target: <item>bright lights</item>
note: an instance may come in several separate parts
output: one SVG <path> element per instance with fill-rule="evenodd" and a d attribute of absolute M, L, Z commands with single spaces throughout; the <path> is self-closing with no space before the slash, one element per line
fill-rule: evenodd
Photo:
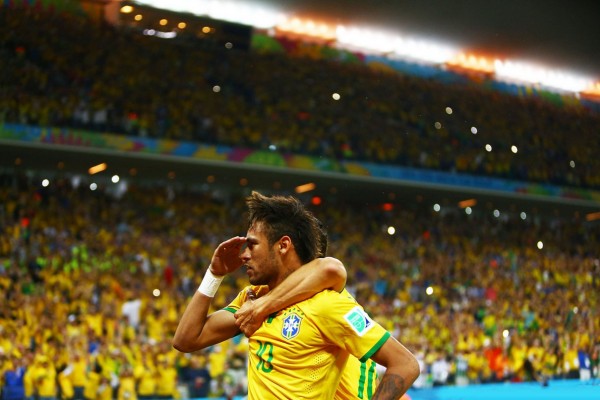
<path fill-rule="evenodd" d="M 471 133 L 475 135 L 476 134 L 478 133 L 478 129 L 475 127 L 471 127 L 470 132 L 471 130 Z"/>
<path fill-rule="evenodd" d="M 174 31 L 168 32 L 158 31 L 154 29 L 144 29 L 143 31 L 143 35 L 150 36 L 155 36 L 162 39 L 172 39 L 176 37 L 177 37 L 177 33 Z"/>
<path fill-rule="evenodd" d="M 450 115 L 454 112 L 453 111 L 451 107 L 447 107 L 446 106 L 445 111 L 448 115 Z"/>
<path fill-rule="evenodd" d="M 590 213 L 586 214 L 586 221 L 590 221 L 589 222 L 593 221 L 600 220 L 600 212 L 593 212 L 595 213 Z"/>
<path fill-rule="evenodd" d="M 48 187 L 50 183 L 51 182 L 47 179 L 43 179 L 42 184 L 43 187 Z"/>
<path fill-rule="evenodd" d="M 435 212 L 439 212 L 441 210 L 441 206 L 440 205 L 436 203 L 435 205 L 434 203 L 433 209 Z"/>
<path fill-rule="evenodd" d="M 486 144 L 485 146 L 485 150 L 488 152 L 491 152 L 492 150 L 492 146 L 490 144 Z"/>
<path fill-rule="evenodd" d="M 477 200 L 473 198 L 469 199 L 463 200 L 458 203 L 458 206 L 461 208 L 471 207 L 476 205 L 477 204 Z"/>
<path fill-rule="evenodd" d="M 434 125 L 437 130 L 441 129 L 442 128 L 442 124 L 439 122 L 435 122 L 435 124 Z"/>
<path fill-rule="evenodd" d="M 523 220 L 526 220 L 527 218 L 527 214 L 525 212 L 521 212 L 520 214 L 520 218 Z"/>
<path fill-rule="evenodd" d="M 338 99 L 339 101 L 341 97 L 339 93 L 333 93 L 332 96 L 333 99 L 337 101 Z"/>
<path fill-rule="evenodd" d="M 478 56 L 471 54 L 466 54 L 462 53 L 455 58 L 449 61 L 448 64 L 462 68 L 484 72 L 489 73 L 494 73 L 494 62 L 484 57 Z"/>
<path fill-rule="evenodd" d="M 495 63 L 495 73 L 497 77 L 509 80 L 513 80 L 537 84 L 565 91 L 578 92 L 585 90 L 593 84 L 593 80 L 562 71 L 553 70 L 529 63 L 513 61 L 501 61 L 497 60 Z"/>
<path fill-rule="evenodd" d="M 95 191 L 97 188 L 98 187 L 96 183 L 91 183 L 89 187 L 90 187 L 90 190 Z"/>
<path fill-rule="evenodd" d="M 104 171 L 107 169 L 107 164 L 105 163 L 100 163 L 102 164 L 98 164 L 89 168 L 88 173 L 91 175 Z"/>
<path fill-rule="evenodd" d="M 429 286 L 426 289 L 426 293 L 429 297 L 430 296 L 432 295 L 434 291 L 433 287 Z"/>
<path fill-rule="evenodd" d="M 200 1 L 178 0 L 139 0 L 135 3 L 144 4 L 157 9 L 164 9 L 204 16 L 214 19 L 237 23 L 272 32 L 288 32 L 306 37 L 318 38 L 334 43 L 335 47 L 370 51 L 390 58 L 416 61 L 478 71 L 491 75 L 500 80 L 521 82 L 527 85 L 538 85 L 561 92 L 565 91 L 594 96 L 600 95 L 600 83 L 580 74 L 548 68 L 527 62 L 512 60 L 502 60 L 471 53 L 449 45 L 429 40 L 410 37 L 370 27 L 345 26 L 314 21 L 284 14 L 281 6 L 269 6 L 243 2 L 239 0 L 210 0 Z M 120 8 L 120 13 L 130 13 L 134 11 L 133 6 L 127 5 Z M 201 30 L 206 34 L 211 32 L 211 28 L 205 27 Z"/>
<path fill-rule="evenodd" d="M 465 209 L 465 213 L 468 215 L 471 215 L 472 214 L 472 210 L 471 207 L 466 207 Z"/>
<path fill-rule="evenodd" d="M 138 14 L 134 16 L 134 20 L 137 21 L 141 21 L 143 18 L 144 17 L 140 14 Z"/>
<path fill-rule="evenodd" d="M 514 145 L 510 147 L 512 148 L 511 149 L 512 153 L 516 154 L 518 152 L 518 148 Z"/>
<path fill-rule="evenodd" d="M 302 185 L 300 185 L 295 188 L 295 192 L 299 194 L 311 191 L 315 189 L 316 187 L 315 183 L 310 182 Z"/>
<path fill-rule="evenodd" d="M 537 244 L 537 248 L 540 250 L 542 250 L 544 246 L 543 242 L 542 241 L 538 241 Z"/>
<path fill-rule="evenodd" d="M 178 26 L 179 29 L 185 29 L 187 25 L 185 22 L 179 22 L 177 26 Z"/>
<path fill-rule="evenodd" d="M 499 218 L 500 216 L 500 211 L 496 209 L 496 210 L 493 211 L 493 215 L 495 218 Z"/>
<path fill-rule="evenodd" d="M 152 291 L 154 297 L 159 297 L 161 293 L 162 292 L 158 289 L 154 289 L 153 292 Z"/>
<path fill-rule="evenodd" d="M 395 227 L 391 226 L 389 226 L 387 230 L 387 232 L 390 236 L 395 234 L 396 231 Z"/>
<path fill-rule="evenodd" d="M 508 338 L 510 335 L 510 334 L 509 330 L 505 329 L 506 330 L 503 330 L 502 334 L 504 338 Z"/>
<path fill-rule="evenodd" d="M 168 20 L 163 18 L 163 20 L 162 18 L 159 22 L 159 24 L 162 26 L 166 26 L 168 24 Z"/>
<path fill-rule="evenodd" d="M 221 91 L 221 87 L 218 85 L 214 85 L 212 89 L 214 93 L 219 93 Z"/>
<path fill-rule="evenodd" d="M 117 175 L 113 175 L 111 179 L 112 182 L 114 183 L 118 183 L 120 179 L 121 178 Z"/>
<path fill-rule="evenodd" d="M 571 168 L 575 168 L 576 165 L 574 160 L 571 160 L 569 163 L 569 164 Z"/>

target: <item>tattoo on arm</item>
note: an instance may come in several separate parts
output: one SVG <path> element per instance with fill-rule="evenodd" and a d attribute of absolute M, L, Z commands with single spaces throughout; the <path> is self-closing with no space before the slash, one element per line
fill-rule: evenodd
<path fill-rule="evenodd" d="M 393 374 L 385 374 L 380 382 L 374 395 L 371 400 L 378 400 L 399 399 L 408 389 L 405 379 L 402 376 Z"/>

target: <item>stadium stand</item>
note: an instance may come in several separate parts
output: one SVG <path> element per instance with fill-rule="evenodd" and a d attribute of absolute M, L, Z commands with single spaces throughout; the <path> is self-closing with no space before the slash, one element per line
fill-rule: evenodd
<path fill-rule="evenodd" d="M 245 341 L 226 343 L 189 358 L 171 349 L 170 341 L 180 314 L 219 241 L 243 231 L 241 198 L 218 199 L 206 194 L 180 192 L 168 194 L 163 188 L 132 187 L 121 200 L 105 192 L 73 187 L 67 178 L 47 188 L 39 188 L 27 177 L 3 176 L 1 192 L 2 215 L 0 281 L 4 294 L 0 299 L 2 338 L 0 344 L 5 398 L 18 387 L 28 395 L 46 390 L 63 394 L 78 390 L 99 393 L 105 389 L 117 395 L 131 375 L 138 381 L 137 390 L 175 392 L 175 373 L 180 389 L 187 383 L 186 393 L 193 393 L 200 381 L 209 386 L 211 393 L 224 393 L 229 361 L 245 351 Z M 584 222 L 503 220 L 455 213 L 439 214 L 424 209 L 390 213 L 379 209 L 357 209 L 354 205 L 334 204 L 313 209 L 330 230 L 330 254 L 344 261 L 349 271 L 348 288 L 370 313 L 420 356 L 424 370 L 422 385 L 529 380 L 543 376 L 550 378 L 580 378 L 584 357 L 597 375 L 600 320 L 598 313 L 600 263 L 597 252 L 600 247 L 598 225 Z M 224 306 L 246 282 L 243 272 L 227 280 L 216 297 L 216 307 Z M 187 380 L 200 365 L 205 365 L 210 377 Z M 56 371 L 56 387 L 46 381 L 48 369 Z M 381 227 L 391 223 L 399 233 L 391 237 Z M 544 240 L 544 252 L 535 247 L 536 240 Z"/>
<path fill-rule="evenodd" d="M 557 105 L 545 99 L 529 96 L 519 97 L 471 83 L 449 83 L 347 63 L 275 53 L 264 53 L 210 46 L 194 46 L 188 41 L 168 41 L 90 21 L 86 17 L 23 7 L 0 7 L 3 65 L 0 121 L 43 126 L 72 127 L 98 131 L 266 149 L 275 145 L 279 151 L 491 176 L 596 189 L 600 186 L 598 158 L 595 152 L 600 146 L 594 131 L 600 120 L 598 113 L 577 102 Z M 341 95 L 339 102 L 331 99 L 334 92 Z M 487 153 L 485 145 L 490 145 L 493 151 Z M 511 152 L 511 146 L 516 146 L 518 153 Z"/>
<path fill-rule="evenodd" d="M 565 185 L 577 188 L 600 188 L 596 112 L 580 104 L 557 105 L 543 99 L 515 96 L 465 83 L 451 84 L 349 64 L 272 53 L 264 54 L 163 41 L 90 21 L 84 16 L 35 8 L 2 6 L 0 12 L 0 123 L 64 127 L 134 136 L 205 142 L 261 149 L 275 144 L 280 151 Z M 168 398 L 241 395 L 237 372 L 247 347 L 243 337 L 187 357 L 172 349 L 170 340 L 189 295 L 194 292 L 215 246 L 224 239 L 244 232 L 240 192 L 192 191 L 134 181 L 121 198 L 103 187 L 92 192 L 65 173 L 42 188 L 40 171 L 19 172 L 18 168 L 4 168 L 0 177 L 0 379 L 3 399 L 46 397 L 101 399 Z M 367 310 L 418 356 L 424 370 L 416 388 L 497 382 L 598 377 L 600 342 L 600 227 L 596 221 L 546 216 L 524 220 L 510 216 L 502 218 L 449 211 L 438 213 L 423 205 L 393 211 L 338 201 L 310 206 L 329 229 L 330 255 L 341 259 L 349 270 L 348 288 Z M 221 286 L 214 307 L 224 306 L 247 281 L 242 270 Z M 483 147 L 488 143 L 504 151 L 485 154 Z M 513 143 L 519 147 L 518 158 L 507 150 Z M 343 94 L 340 102 L 330 99 L 333 91 Z M 387 226 L 395 226 L 395 236 L 384 231 Z M 577 159 L 577 168 L 571 168 L 568 161 Z"/>

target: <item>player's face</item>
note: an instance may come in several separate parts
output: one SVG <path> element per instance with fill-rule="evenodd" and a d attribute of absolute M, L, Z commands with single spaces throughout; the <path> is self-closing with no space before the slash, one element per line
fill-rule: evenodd
<path fill-rule="evenodd" d="M 246 237 L 246 246 L 240 256 L 246 268 L 250 284 L 255 285 L 269 285 L 277 281 L 279 273 L 279 260 L 273 246 L 269 246 L 268 240 L 261 228 L 261 224 L 256 224 L 248 230 Z"/>

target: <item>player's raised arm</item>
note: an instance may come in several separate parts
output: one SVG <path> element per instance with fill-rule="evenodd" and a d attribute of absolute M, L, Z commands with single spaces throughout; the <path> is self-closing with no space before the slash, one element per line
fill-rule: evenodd
<path fill-rule="evenodd" d="M 258 298 L 253 301 L 247 301 L 235 314 L 236 324 L 245 335 L 249 337 L 257 330 L 265 319 L 271 314 L 281 310 L 298 302 L 309 298 L 325 289 L 330 289 L 340 292 L 345 287 L 347 275 L 344 265 L 337 259 L 330 257 L 316 259 L 297 269 L 275 288 L 264 296 Z"/>
<path fill-rule="evenodd" d="M 218 245 L 214 253 L 209 267 L 199 288 L 190 301 L 180 320 L 172 342 L 174 348 L 182 352 L 193 352 L 228 339 L 240 332 L 235 323 L 235 317 L 229 312 L 220 310 L 210 315 L 208 313 L 212 300 L 224 276 L 236 270 L 243 264 L 239 256 L 242 247 L 247 239 L 243 237 L 234 237 Z"/>

